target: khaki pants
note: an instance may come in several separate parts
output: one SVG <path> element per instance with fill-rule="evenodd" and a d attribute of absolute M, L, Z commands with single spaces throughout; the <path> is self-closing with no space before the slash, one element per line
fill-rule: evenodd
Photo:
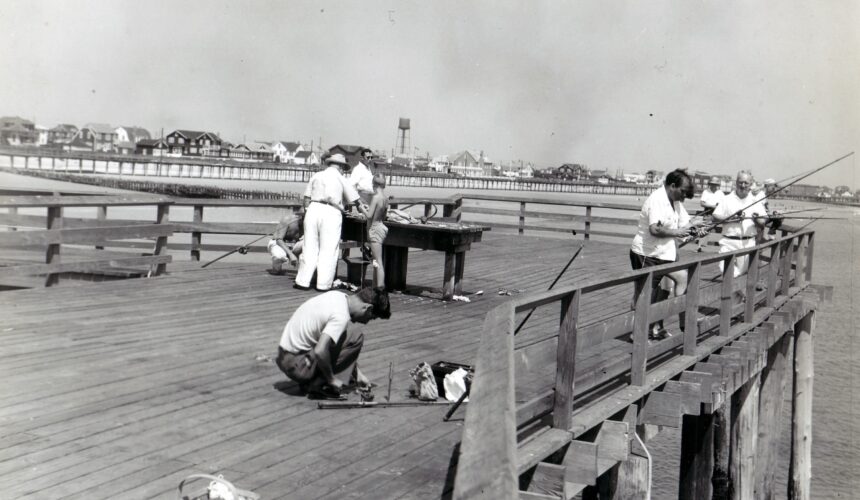
<path fill-rule="evenodd" d="M 293 380 L 302 384 L 309 384 L 314 381 L 325 382 L 318 370 L 316 358 L 308 351 L 296 354 L 288 352 L 279 346 L 276 363 L 283 373 Z M 346 372 L 351 372 L 363 345 L 363 333 L 359 332 L 351 333 L 347 331 L 342 335 L 337 343 L 331 343 L 328 352 L 335 377 Z M 349 384 L 348 376 L 352 373 L 347 373 L 347 380 L 341 380 Z"/>

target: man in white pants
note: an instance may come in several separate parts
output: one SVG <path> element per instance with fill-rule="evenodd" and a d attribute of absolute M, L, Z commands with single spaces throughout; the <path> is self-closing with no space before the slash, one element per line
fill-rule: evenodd
<path fill-rule="evenodd" d="M 740 171 L 737 176 L 734 190 L 717 206 L 713 213 L 714 220 L 718 222 L 732 218 L 733 222 L 726 222 L 723 226 L 722 237 L 719 242 L 720 246 L 720 254 L 752 247 L 756 245 L 756 236 L 759 229 L 765 227 L 767 210 L 751 191 L 752 177 L 750 173 L 745 171 Z M 747 272 L 749 264 L 749 260 L 747 256 L 735 258 L 733 275 L 737 277 Z M 724 266 L 722 260 L 719 264 L 722 273 Z"/>
<path fill-rule="evenodd" d="M 305 290 L 309 289 L 311 280 L 315 270 L 317 274 L 316 289 L 325 292 L 331 288 L 336 270 L 344 204 L 356 206 L 360 212 L 366 216 L 366 210 L 360 202 L 358 193 L 343 176 L 343 169 L 348 169 L 349 165 L 342 154 L 334 154 L 326 159 L 326 168 L 312 176 L 304 194 L 304 203 L 306 207 L 304 222 L 304 243 L 294 287 Z"/>

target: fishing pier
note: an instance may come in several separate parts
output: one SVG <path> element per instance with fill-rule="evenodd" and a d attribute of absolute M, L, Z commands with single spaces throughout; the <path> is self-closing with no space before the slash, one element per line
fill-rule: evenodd
<path fill-rule="evenodd" d="M 0 285 L 0 378 L 0 491 L 12 498 L 175 498 L 177 484 L 190 473 L 221 473 L 235 484 L 269 498 L 310 498 L 605 499 L 644 498 L 652 488 L 650 439 L 672 427 L 681 431 L 678 498 L 767 498 L 779 488 L 794 498 L 810 498 L 813 361 L 812 343 L 816 309 L 833 291 L 813 284 L 815 231 L 785 231 L 774 240 L 746 250 L 723 254 L 684 252 L 677 263 L 630 272 L 628 250 L 638 207 L 471 195 L 444 199 L 394 200 L 423 214 L 438 213 L 442 223 L 482 225 L 492 229 L 473 242 L 461 265 L 446 253 L 408 246 L 403 291 L 391 295 L 393 318 L 366 324 L 361 369 L 382 388 L 393 363 L 392 400 L 407 400 L 408 370 L 421 361 L 475 364 L 476 372 L 469 402 L 445 422 L 446 406 L 319 411 L 272 363 L 281 330 L 292 312 L 313 293 L 292 289 L 292 276 L 268 275 L 264 243 L 202 270 L 201 261 L 236 247 L 218 240 L 223 235 L 264 235 L 274 228 L 261 221 L 212 221 L 209 214 L 225 207 L 295 209 L 296 201 L 183 199 L 140 195 L 28 195 L 0 196 Z M 650 305 L 651 283 L 678 268 L 690 272 L 687 294 Z M 443 300 L 450 269 L 460 267 L 459 291 L 469 302 Z M 662 318 L 673 336 L 649 343 L 648 326 Z M 554 289 L 545 289 L 581 244 L 582 252 Z M 776 484 L 774 471 L 781 460 L 789 462 L 789 484 Z M 779 431 L 786 395 L 792 416 L 789 432 Z M 750 272 L 734 278 L 732 262 L 750 258 Z M 517 335 L 514 326 L 533 310 L 533 316 Z M 790 456 L 777 453 L 783 440 L 791 440 Z M 337 275 L 345 280 L 349 270 L 342 262 Z"/>

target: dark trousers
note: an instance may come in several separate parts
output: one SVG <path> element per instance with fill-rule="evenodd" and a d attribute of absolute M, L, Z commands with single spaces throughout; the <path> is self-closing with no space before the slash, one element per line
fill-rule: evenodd
<path fill-rule="evenodd" d="M 643 268 L 656 266 L 671 263 L 674 261 L 665 260 L 641 255 L 636 253 L 631 250 L 629 256 L 633 270 L 638 270 Z M 660 287 L 661 278 L 656 278 L 652 280 L 651 301 L 652 304 L 669 298 L 670 293 Z M 656 326 L 663 329 L 663 321 L 660 320 L 650 326 Z M 638 295 L 639 292 L 637 283 L 636 295 Z"/>
<path fill-rule="evenodd" d="M 288 352 L 279 346 L 276 361 L 277 366 L 291 379 L 303 385 L 314 383 L 326 383 L 317 367 L 317 361 L 311 352 L 307 351 L 296 354 Z M 351 333 L 347 331 L 342 334 L 338 342 L 329 344 L 328 354 L 335 376 L 350 368 L 358 359 L 363 343 L 363 333 L 359 332 Z M 349 379 L 344 382 L 349 383 Z"/>

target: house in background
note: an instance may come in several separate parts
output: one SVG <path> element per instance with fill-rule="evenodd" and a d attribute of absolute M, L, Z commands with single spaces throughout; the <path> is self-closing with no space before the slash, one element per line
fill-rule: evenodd
<path fill-rule="evenodd" d="M 653 169 L 647 171 L 645 175 L 645 183 L 651 185 L 657 185 L 662 183 L 665 177 L 665 173 L 661 171 L 653 170 Z"/>
<path fill-rule="evenodd" d="M 296 165 L 319 165 L 320 161 L 319 157 L 315 152 L 302 150 L 296 153 L 294 159 L 293 157 L 292 163 Z"/>
<path fill-rule="evenodd" d="M 587 166 L 583 164 L 565 163 L 557 168 L 554 172 L 555 177 L 564 180 L 581 180 L 587 178 L 589 174 L 589 170 Z"/>
<path fill-rule="evenodd" d="M 473 177 L 492 176 L 494 165 L 492 161 L 482 153 L 466 150 L 451 155 L 451 163 L 450 172 L 454 174 Z"/>
<path fill-rule="evenodd" d="M 33 122 L 17 116 L 0 117 L 0 143 L 7 145 L 31 145 L 36 143 L 38 133 Z"/>
<path fill-rule="evenodd" d="M 249 147 L 243 144 L 237 144 L 230 149 L 230 158 L 238 160 L 251 160 L 255 159 L 255 155 Z"/>
<path fill-rule="evenodd" d="M 305 150 L 303 146 L 298 142 L 284 141 L 276 141 L 271 144 L 271 148 L 273 155 L 274 162 L 287 163 L 293 163 L 297 153 Z"/>
<path fill-rule="evenodd" d="M 148 140 L 152 139 L 151 135 L 146 129 L 139 127 L 120 126 L 115 129 L 117 136 L 117 142 L 127 142 L 136 143 L 144 140 Z"/>
<path fill-rule="evenodd" d="M 97 123 L 89 123 L 83 127 L 78 131 L 78 135 L 83 143 L 90 145 L 90 151 L 109 152 L 113 152 L 115 144 L 118 142 L 115 128 L 107 124 Z"/>
<path fill-rule="evenodd" d="M 274 154 L 272 148 L 266 143 L 259 143 L 254 151 L 255 155 L 255 158 L 263 162 L 274 162 Z"/>
<path fill-rule="evenodd" d="M 592 181 L 596 182 L 600 184 L 608 184 L 614 180 L 613 176 L 605 169 L 597 169 L 589 172 L 588 179 Z"/>
<path fill-rule="evenodd" d="M 79 129 L 73 124 L 59 124 L 48 131 L 48 142 L 51 143 L 68 142 L 75 136 Z"/>
<path fill-rule="evenodd" d="M 221 140 L 218 135 L 210 132 L 178 129 L 165 136 L 165 140 L 170 148 L 170 153 L 185 156 L 219 156 L 221 149 Z"/>
<path fill-rule="evenodd" d="M 36 136 L 35 145 L 40 146 L 46 146 L 49 142 L 49 131 L 48 127 L 43 126 L 39 125 L 35 125 L 35 130 Z"/>
<path fill-rule="evenodd" d="M 167 152 L 169 152 L 169 147 L 164 139 L 159 138 L 157 139 L 146 139 L 136 142 L 134 153 L 140 155 L 161 157 Z"/>
<path fill-rule="evenodd" d="M 359 161 L 360 154 L 358 153 L 365 147 L 363 146 L 342 144 L 338 144 L 328 149 L 330 154 L 343 154 L 350 165 L 355 166 Z"/>

